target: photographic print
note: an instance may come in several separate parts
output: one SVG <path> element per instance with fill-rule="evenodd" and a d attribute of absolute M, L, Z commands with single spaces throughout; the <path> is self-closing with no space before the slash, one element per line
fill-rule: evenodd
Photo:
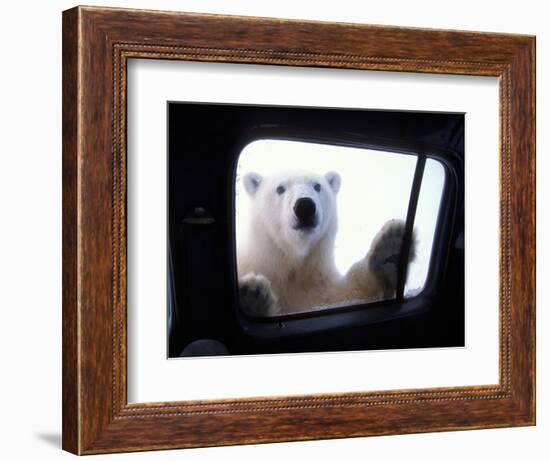
<path fill-rule="evenodd" d="M 168 102 L 169 326 L 169 357 L 177 357 L 433 347 L 464 346 L 464 113 L 396 111 L 177 102 Z"/>

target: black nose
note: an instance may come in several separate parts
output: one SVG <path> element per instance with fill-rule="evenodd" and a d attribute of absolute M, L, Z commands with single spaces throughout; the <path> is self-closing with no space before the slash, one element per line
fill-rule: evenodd
<path fill-rule="evenodd" d="M 307 221 L 311 220 L 314 216 L 316 211 L 316 207 L 314 201 L 310 198 L 299 198 L 295 203 L 294 208 L 294 212 L 297 218 L 302 221 Z"/>

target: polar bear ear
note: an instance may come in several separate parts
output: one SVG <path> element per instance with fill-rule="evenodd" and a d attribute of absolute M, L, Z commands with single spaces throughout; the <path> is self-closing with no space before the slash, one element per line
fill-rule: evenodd
<path fill-rule="evenodd" d="M 336 193 L 339 191 L 341 183 L 341 178 L 339 174 L 335 172 L 329 172 L 325 174 L 325 178 L 330 186 L 334 193 Z"/>
<path fill-rule="evenodd" d="M 254 196 L 257 191 L 262 180 L 262 177 L 256 173 L 252 172 L 245 175 L 243 180 L 244 184 L 246 190 L 250 196 Z"/>

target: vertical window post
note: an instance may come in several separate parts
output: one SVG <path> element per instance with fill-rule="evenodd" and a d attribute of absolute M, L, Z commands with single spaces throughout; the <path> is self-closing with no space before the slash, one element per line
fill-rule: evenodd
<path fill-rule="evenodd" d="M 409 262 L 409 256 L 411 247 L 413 232 L 415 217 L 426 160 L 425 155 L 419 153 L 417 160 L 410 196 L 405 228 L 398 264 L 396 292 L 396 300 L 401 302 L 404 298 L 404 292 Z"/>

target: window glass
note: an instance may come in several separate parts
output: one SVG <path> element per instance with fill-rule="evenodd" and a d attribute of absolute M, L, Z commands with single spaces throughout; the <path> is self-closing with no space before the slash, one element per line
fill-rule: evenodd
<path fill-rule="evenodd" d="M 408 270 L 404 296 L 411 297 L 421 292 L 426 283 L 433 247 L 439 212 L 445 181 L 445 171 L 443 166 L 439 161 L 427 158 L 426 162 L 421 185 L 415 217 L 414 227 L 416 236 L 416 257 L 410 264 Z"/>
<path fill-rule="evenodd" d="M 275 316 L 388 299 L 395 296 L 395 285 L 401 240 L 408 209 L 417 156 L 360 148 L 305 142 L 267 139 L 254 141 L 244 148 L 238 161 L 235 190 L 237 266 L 241 309 L 251 316 Z M 419 292 L 425 284 L 444 178 L 443 169 L 437 161 L 427 160 L 415 224 L 417 258 L 408 271 L 405 295 L 411 296 Z"/>

